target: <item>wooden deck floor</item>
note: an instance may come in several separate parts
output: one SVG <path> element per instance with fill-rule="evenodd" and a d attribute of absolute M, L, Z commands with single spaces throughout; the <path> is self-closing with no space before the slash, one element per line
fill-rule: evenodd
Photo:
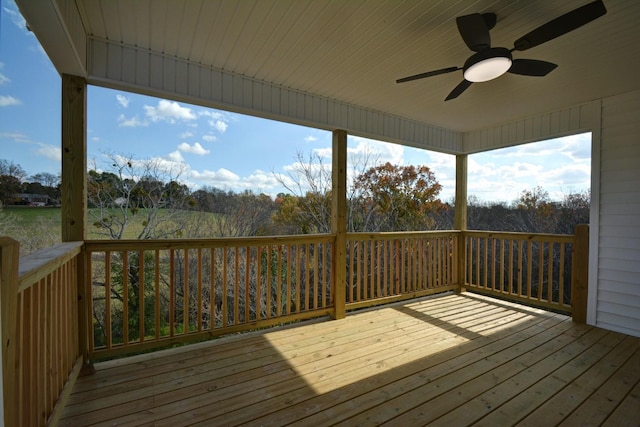
<path fill-rule="evenodd" d="M 99 364 L 95 375 L 78 379 L 60 425 L 149 425 L 159 426 L 206 425 L 347 425 L 444 425 L 449 427 L 473 424 L 491 426 L 514 425 L 640 425 L 640 339 L 571 322 L 568 317 L 467 293 L 424 299 L 352 314 L 342 321 L 317 321 L 296 326 L 224 338 L 215 341 Z"/>

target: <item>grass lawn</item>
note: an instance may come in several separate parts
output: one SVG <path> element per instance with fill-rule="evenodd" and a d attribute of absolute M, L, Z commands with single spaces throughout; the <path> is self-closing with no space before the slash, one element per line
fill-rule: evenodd
<path fill-rule="evenodd" d="M 57 207 L 4 207 L 0 212 L 0 235 L 9 236 L 21 242 L 30 235 L 41 233 L 44 228 L 48 236 L 56 236 L 59 242 L 61 234 L 61 208 Z M 143 209 L 137 215 L 132 216 L 124 234 L 123 239 L 136 239 L 143 227 L 143 222 L 146 216 Z M 217 215 L 210 213 L 187 211 L 187 220 L 193 224 L 202 221 L 213 223 L 219 219 Z M 93 225 L 96 220 L 91 214 L 91 209 L 87 221 L 88 239 L 108 239 L 108 236 L 97 233 L 98 229 Z M 160 211 L 158 215 L 162 216 L 164 211 Z M 204 237 L 214 237 L 212 236 L 200 236 Z"/>
<path fill-rule="evenodd" d="M 15 216 L 20 226 L 27 227 L 35 225 L 44 219 L 47 220 L 56 221 L 58 225 L 61 223 L 61 208 L 57 207 L 15 207 L 11 206 L 0 209 L 0 220 L 10 216 Z"/>

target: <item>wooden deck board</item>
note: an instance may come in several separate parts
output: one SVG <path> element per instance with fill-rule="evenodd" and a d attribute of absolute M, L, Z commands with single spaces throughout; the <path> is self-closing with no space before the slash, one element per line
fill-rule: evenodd
<path fill-rule="evenodd" d="M 244 335 L 97 364 L 97 374 L 78 379 L 60 422 L 61 426 L 108 425 L 153 426 L 212 425 L 381 425 L 512 425 L 518 423 L 525 425 L 581 425 L 593 423 L 640 425 L 639 393 L 640 385 L 640 339 L 571 322 L 568 317 L 468 293 L 421 299 L 351 314 L 341 321 L 316 321 Z"/>

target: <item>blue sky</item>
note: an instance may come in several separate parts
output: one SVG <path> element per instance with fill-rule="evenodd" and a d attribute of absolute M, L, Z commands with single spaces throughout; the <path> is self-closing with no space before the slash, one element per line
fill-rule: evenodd
<path fill-rule="evenodd" d="M 166 168 L 181 168 L 180 178 L 194 190 L 206 185 L 233 191 L 251 190 L 272 195 L 284 191 L 277 177 L 287 180 L 295 169 L 298 152 L 306 159 L 312 153 L 330 165 L 331 134 L 325 131 L 266 120 L 177 102 L 91 86 L 88 93 L 88 147 L 90 167 L 106 168 L 106 153 L 155 160 Z M 41 172 L 60 173 L 60 78 L 33 34 L 27 30 L 16 6 L 12 1 L 6 0 L 2 4 L 0 27 L 0 158 L 18 163 L 30 174 Z M 564 194 L 587 190 L 590 184 L 590 135 L 579 135 L 469 156 L 469 195 L 485 201 L 511 202 L 525 189 L 542 186 L 557 200 Z M 441 199 L 451 202 L 455 189 L 455 156 L 349 136 L 349 157 L 354 163 L 366 155 L 381 162 L 430 166 L 443 186 Z"/>

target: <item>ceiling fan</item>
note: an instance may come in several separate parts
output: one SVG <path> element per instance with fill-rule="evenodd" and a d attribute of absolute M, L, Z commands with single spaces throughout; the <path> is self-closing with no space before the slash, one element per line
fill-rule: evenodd
<path fill-rule="evenodd" d="M 472 83 L 488 81 L 498 77 L 507 72 L 514 74 L 530 76 L 545 76 L 557 67 L 557 64 L 545 61 L 530 59 L 513 59 L 512 51 L 523 51 L 547 42 L 553 39 L 570 32 L 598 18 L 607 12 L 602 0 L 596 0 L 556 18 L 531 31 L 514 42 L 514 47 L 510 49 L 502 47 L 491 47 L 490 30 L 496 25 L 496 15 L 492 13 L 478 13 L 457 17 L 456 22 L 461 36 L 467 46 L 476 53 L 469 57 L 462 67 L 450 67 L 410 76 L 396 80 L 396 84 L 457 71 L 463 69 L 464 80 L 450 92 L 445 101 L 456 98 L 464 92 Z"/>

